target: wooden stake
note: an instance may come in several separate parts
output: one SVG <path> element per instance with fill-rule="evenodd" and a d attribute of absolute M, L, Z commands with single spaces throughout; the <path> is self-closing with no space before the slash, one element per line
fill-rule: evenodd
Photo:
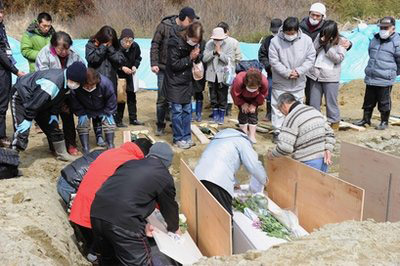
<path fill-rule="evenodd" d="M 202 145 L 203 144 L 208 144 L 210 141 L 201 131 L 197 126 L 197 125 L 192 124 L 191 126 L 191 130 L 196 137 L 198 138 Z"/>

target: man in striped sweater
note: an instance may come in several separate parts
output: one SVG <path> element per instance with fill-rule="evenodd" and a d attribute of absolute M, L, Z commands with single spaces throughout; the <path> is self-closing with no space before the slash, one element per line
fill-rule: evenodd
<path fill-rule="evenodd" d="M 300 102 L 290 93 L 284 93 L 278 97 L 278 108 L 285 116 L 280 135 L 279 135 L 276 147 L 268 152 L 268 158 L 271 159 L 278 157 L 291 155 L 293 159 L 297 160 L 311 167 L 324 172 L 328 171 L 328 165 L 332 164 L 331 155 L 333 151 L 335 143 L 335 137 L 333 131 L 325 120 L 322 114 L 312 107 L 305 105 Z"/>

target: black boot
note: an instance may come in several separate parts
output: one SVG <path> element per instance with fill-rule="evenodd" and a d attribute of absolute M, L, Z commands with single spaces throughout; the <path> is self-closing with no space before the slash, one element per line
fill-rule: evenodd
<path fill-rule="evenodd" d="M 79 138 L 81 142 L 82 148 L 82 153 L 85 155 L 89 153 L 90 152 L 89 139 L 89 134 L 82 134 L 78 136 L 80 137 Z"/>
<path fill-rule="evenodd" d="M 389 124 L 390 111 L 386 112 L 381 112 L 381 121 L 380 125 L 379 125 L 374 129 L 380 130 L 384 130 L 388 128 Z"/>
<path fill-rule="evenodd" d="M 359 126 L 364 126 L 368 124 L 370 127 L 371 125 L 371 123 L 372 111 L 368 110 L 364 110 L 363 119 L 354 123 L 354 125 Z"/>
<path fill-rule="evenodd" d="M 94 128 L 96 139 L 97 146 L 101 147 L 105 147 L 106 145 L 105 141 L 104 143 L 103 134 L 102 127 L 100 126 L 101 127 L 96 127 Z"/>
<path fill-rule="evenodd" d="M 114 141 L 114 132 L 110 132 L 112 133 L 105 133 L 105 137 L 107 146 L 107 149 L 110 149 L 115 148 Z"/>

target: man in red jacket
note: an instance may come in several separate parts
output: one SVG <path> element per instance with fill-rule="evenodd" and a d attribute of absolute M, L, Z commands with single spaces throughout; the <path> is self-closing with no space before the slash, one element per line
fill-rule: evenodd
<path fill-rule="evenodd" d="M 264 103 L 265 98 L 268 93 L 268 83 L 267 78 L 258 70 L 252 68 L 247 71 L 240 72 L 235 78 L 231 92 L 231 94 L 235 104 L 239 107 L 239 115 L 238 117 L 240 128 L 248 135 L 251 142 L 256 143 L 256 129 L 258 121 L 258 117 L 257 108 Z"/>
<path fill-rule="evenodd" d="M 144 158 L 148 154 L 151 144 L 149 140 L 145 139 L 139 139 L 134 142 L 129 142 L 125 143 L 119 148 L 108 150 L 102 153 L 90 166 L 80 185 L 72 205 L 69 220 L 75 224 L 78 225 L 86 239 L 90 248 L 89 252 L 92 254 L 93 242 L 91 230 L 90 213 L 91 206 L 97 192 L 105 181 L 116 171 L 116 169 L 129 160 L 139 160 Z"/>

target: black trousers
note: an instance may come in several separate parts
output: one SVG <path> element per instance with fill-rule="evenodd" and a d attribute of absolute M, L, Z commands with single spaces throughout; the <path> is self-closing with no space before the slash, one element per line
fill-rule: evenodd
<path fill-rule="evenodd" d="M 132 91 L 127 91 L 127 102 L 126 104 L 124 103 L 118 103 L 117 108 L 117 122 L 122 122 L 123 117 L 125 109 L 125 106 L 127 104 L 128 107 L 129 121 L 131 123 L 135 120 L 137 120 L 137 108 L 136 93 Z"/>
<path fill-rule="evenodd" d="M 203 101 L 204 98 L 203 93 L 204 92 L 195 92 L 194 95 L 194 100 L 197 101 Z"/>
<path fill-rule="evenodd" d="M 215 198 L 226 210 L 231 216 L 233 216 L 232 207 L 232 196 L 225 190 L 219 186 L 211 182 L 205 180 L 201 180 L 203 184 L 207 189 Z"/>
<path fill-rule="evenodd" d="M 0 139 L 6 137 L 6 115 L 9 103 L 10 98 L 11 82 L 11 72 L 3 70 L 0 70 Z"/>
<path fill-rule="evenodd" d="M 133 232 L 112 224 L 106 221 L 92 217 L 91 220 L 92 227 L 96 243 L 98 245 L 100 253 L 100 259 L 99 261 L 101 266 L 110 265 L 110 266 L 117 265 L 152 265 L 151 258 L 151 249 L 148 241 L 145 232 Z"/>
<path fill-rule="evenodd" d="M 312 78 L 311 80 L 309 77 L 307 77 L 305 89 L 305 103 L 306 105 L 310 105 L 310 101 L 311 89 L 311 82 Z"/>
<path fill-rule="evenodd" d="M 230 88 L 222 83 L 213 82 L 215 83 L 209 82 L 210 98 L 211 105 L 212 109 L 221 109 L 226 110 L 227 106 L 228 94 L 228 89 Z"/>
<path fill-rule="evenodd" d="M 13 118 L 14 130 L 14 134 L 12 143 L 12 147 L 19 150 L 24 150 L 27 148 L 29 136 L 29 130 L 22 133 L 17 133 L 16 128 L 25 118 L 25 108 L 20 97 L 19 96 L 17 91 L 13 89 L 13 95 L 11 101 L 11 109 Z M 64 140 L 64 136 L 63 131 L 59 129 L 58 124 L 54 121 L 53 123 L 49 124 L 51 114 L 49 109 L 39 111 L 34 120 L 35 120 L 46 136 L 49 143 L 50 150 L 53 150 L 53 146 L 52 143 L 62 141 Z"/>
<path fill-rule="evenodd" d="M 257 108 L 255 113 L 248 113 L 246 114 L 242 112 L 241 108 L 238 109 L 240 109 L 238 117 L 239 124 L 243 125 L 248 124 L 253 125 L 257 125 L 258 121 L 258 115 Z"/>
<path fill-rule="evenodd" d="M 62 104 L 60 115 L 62 121 L 63 127 L 63 131 L 66 144 L 66 147 L 72 146 L 76 147 L 77 146 L 76 141 L 76 135 L 74 117 L 71 107 L 71 100 L 68 96 L 66 98 Z"/>
<path fill-rule="evenodd" d="M 391 94 L 392 86 L 384 87 L 373 86 L 367 85 L 364 99 L 363 108 L 366 111 L 372 112 L 376 105 L 378 105 L 378 109 L 381 113 L 390 112 L 391 108 Z"/>

